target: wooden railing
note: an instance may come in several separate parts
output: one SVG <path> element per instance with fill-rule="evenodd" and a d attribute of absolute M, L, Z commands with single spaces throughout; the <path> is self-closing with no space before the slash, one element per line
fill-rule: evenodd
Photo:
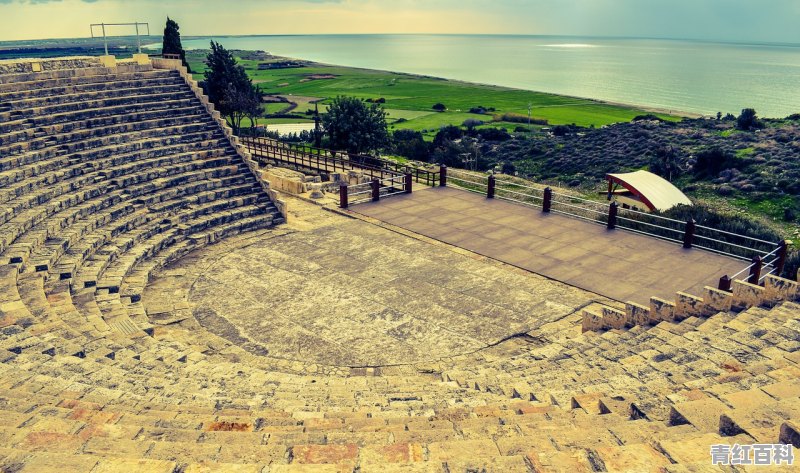
<path fill-rule="evenodd" d="M 369 202 L 378 202 L 380 199 L 402 194 L 410 194 L 412 191 L 413 181 L 411 173 L 384 179 L 374 178 L 369 182 L 354 185 L 342 184 L 340 187 L 340 207 L 345 209 L 354 204 Z"/>
<path fill-rule="evenodd" d="M 412 166 L 377 157 L 362 155 L 352 155 L 342 152 L 313 147 L 301 144 L 285 143 L 269 138 L 240 137 L 241 142 L 256 160 L 265 160 L 293 165 L 318 171 L 329 172 L 337 172 L 358 171 L 372 178 L 383 179 L 387 177 L 411 175 L 414 182 L 430 186 L 439 185 L 439 170 L 434 171 L 418 166 Z"/>
<path fill-rule="evenodd" d="M 619 229 L 681 244 L 686 249 L 697 248 L 745 261 L 751 263 L 733 276 L 724 275 L 720 280 L 717 288 L 730 292 L 731 280 L 746 274 L 748 282 L 761 285 L 768 275 L 780 276 L 784 269 L 789 245 L 787 241 L 771 242 L 697 224 L 694 220 L 682 221 L 658 215 L 621 207 L 615 202 L 607 204 L 586 199 L 577 196 L 554 192 L 552 188 L 525 184 L 491 174 L 484 174 L 458 170 L 449 170 L 447 185 L 482 194 L 489 198 L 497 198 L 539 208 L 546 213 L 556 213 L 606 226 L 610 230 Z"/>

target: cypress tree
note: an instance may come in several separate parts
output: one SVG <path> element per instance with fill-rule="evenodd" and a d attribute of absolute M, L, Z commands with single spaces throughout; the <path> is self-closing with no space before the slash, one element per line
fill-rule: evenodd
<path fill-rule="evenodd" d="M 163 39 L 162 54 L 175 54 L 180 56 L 182 63 L 191 74 L 191 70 L 187 61 L 185 52 L 182 47 L 178 23 L 168 17 L 167 18 L 166 25 L 164 30 Z"/>

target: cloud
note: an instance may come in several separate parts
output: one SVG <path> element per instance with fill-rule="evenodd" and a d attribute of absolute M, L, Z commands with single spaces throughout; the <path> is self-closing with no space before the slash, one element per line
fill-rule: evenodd
<path fill-rule="evenodd" d="M 149 22 L 154 33 L 168 15 L 180 23 L 183 35 L 223 35 L 344 33 L 457 33 L 601 36 L 622 36 L 800 43 L 800 29 L 795 25 L 800 9 L 800 0 L 773 0 L 757 2 L 750 0 L 491 0 L 298 0 L 242 0 L 226 2 L 213 0 L 0 0 L 0 16 L 4 21 L 1 40 L 30 39 L 43 35 L 51 37 L 84 37 L 89 23 L 110 22 Z"/>

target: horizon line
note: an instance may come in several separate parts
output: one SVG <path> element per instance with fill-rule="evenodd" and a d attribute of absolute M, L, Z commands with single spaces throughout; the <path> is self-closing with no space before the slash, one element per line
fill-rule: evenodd
<path fill-rule="evenodd" d="M 756 40 L 727 39 L 693 38 L 646 36 L 581 35 L 569 34 L 541 34 L 519 33 L 290 33 L 272 34 L 257 33 L 253 34 L 217 34 L 189 35 L 181 36 L 183 40 L 211 39 L 222 37 L 232 38 L 259 37 L 291 37 L 314 36 L 484 36 L 505 37 L 584 38 L 610 40 L 649 40 L 682 41 L 729 44 L 750 45 L 763 45 L 793 47 L 800 47 L 800 43 Z M 54 38 L 41 38 L 6 40 L 0 40 L 0 44 L 33 41 L 81 40 L 102 39 L 89 37 L 56 37 Z M 109 40 L 116 38 L 135 38 L 135 35 L 116 35 L 108 36 Z M 140 38 L 163 38 L 163 35 L 140 35 Z"/>

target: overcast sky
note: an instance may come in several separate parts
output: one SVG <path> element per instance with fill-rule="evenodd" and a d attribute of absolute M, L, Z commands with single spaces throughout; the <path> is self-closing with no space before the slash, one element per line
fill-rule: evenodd
<path fill-rule="evenodd" d="M 150 22 L 152 33 L 160 34 L 167 14 L 178 21 L 183 35 L 351 33 L 466 33 L 619 36 L 800 43 L 800 0 L 299 0 L 238 0 L 232 1 L 186 0 L 0 0 L 0 40 L 89 36 L 89 22 Z"/>

